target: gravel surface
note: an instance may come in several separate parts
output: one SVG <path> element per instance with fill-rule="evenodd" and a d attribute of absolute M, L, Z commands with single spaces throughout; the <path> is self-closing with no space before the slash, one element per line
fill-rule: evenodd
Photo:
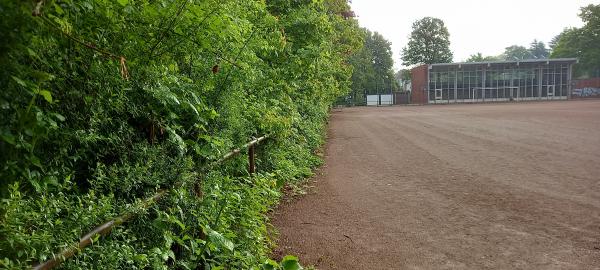
<path fill-rule="evenodd" d="M 572 101 L 434 106 L 406 106 L 374 108 L 347 108 L 333 112 L 330 121 L 324 166 L 317 173 L 307 195 L 280 205 L 273 215 L 273 223 L 279 232 L 278 248 L 273 257 L 296 254 L 304 265 L 315 265 L 319 269 L 600 269 L 600 100 Z"/>

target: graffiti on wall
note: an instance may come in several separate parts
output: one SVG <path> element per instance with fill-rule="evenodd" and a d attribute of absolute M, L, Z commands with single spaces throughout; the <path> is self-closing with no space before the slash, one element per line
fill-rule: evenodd
<path fill-rule="evenodd" d="M 600 96 L 600 88 L 592 87 L 587 87 L 579 89 L 574 89 L 572 92 L 572 96 L 577 97 L 583 97 Z"/>

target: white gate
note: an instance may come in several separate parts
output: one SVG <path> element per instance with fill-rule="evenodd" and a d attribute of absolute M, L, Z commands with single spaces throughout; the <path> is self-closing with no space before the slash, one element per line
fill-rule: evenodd
<path fill-rule="evenodd" d="M 393 105 L 393 95 L 389 94 L 383 94 L 381 95 L 367 95 L 367 106 L 378 106 L 382 105 L 389 106 Z"/>
<path fill-rule="evenodd" d="M 367 95 L 367 106 L 378 106 L 379 104 L 379 95 Z"/>
<path fill-rule="evenodd" d="M 378 105 L 384 105 L 389 106 L 393 105 L 393 96 L 390 94 L 386 94 L 384 95 L 380 95 L 380 104 Z"/>

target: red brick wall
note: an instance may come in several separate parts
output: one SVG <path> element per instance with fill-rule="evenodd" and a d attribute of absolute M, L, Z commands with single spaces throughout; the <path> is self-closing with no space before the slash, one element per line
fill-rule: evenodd
<path fill-rule="evenodd" d="M 592 79 L 576 80 L 574 82 L 574 86 L 571 93 L 571 98 L 575 99 L 580 98 L 596 98 L 600 97 L 600 78 L 590 78 Z"/>
<path fill-rule="evenodd" d="M 600 88 L 600 78 L 590 78 L 592 79 L 576 80 L 575 81 L 575 85 L 574 89 L 591 88 Z"/>
<path fill-rule="evenodd" d="M 411 97 L 411 104 L 427 104 L 427 93 L 425 89 L 427 88 L 427 81 L 428 65 L 423 65 L 413 68 L 411 71 L 411 81 L 412 85 L 411 86 L 412 90 Z"/>

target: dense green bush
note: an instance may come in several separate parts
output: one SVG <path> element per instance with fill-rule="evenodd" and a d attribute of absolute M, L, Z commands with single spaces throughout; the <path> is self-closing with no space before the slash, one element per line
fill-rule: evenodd
<path fill-rule="evenodd" d="M 361 43 L 357 23 L 340 15 L 349 9 L 345 0 L 284 0 L 260 1 L 210 0 L 77 0 L 15 1 L 0 0 L 0 41 L 0 115 L 0 267 L 19 269 L 48 259 L 97 225 L 124 212 L 135 212 L 135 218 L 61 266 L 68 269 L 136 269 L 140 268 L 225 269 L 276 268 L 275 263 L 267 259 L 271 243 L 267 236 L 267 210 L 277 202 L 280 187 L 287 182 L 306 177 L 320 161 L 315 152 L 323 141 L 324 127 L 331 102 L 348 91 L 352 69 L 346 61 Z M 242 156 L 206 173 L 202 168 L 231 149 L 263 134 L 271 134 L 273 138 L 258 148 L 258 162 L 261 172 L 251 177 L 246 173 L 247 161 Z M 137 204 L 159 189 L 173 189 L 165 198 L 148 209 L 140 209 Z M 296 260 L 289 256 L 283 264 L 294 266 Z"/>

